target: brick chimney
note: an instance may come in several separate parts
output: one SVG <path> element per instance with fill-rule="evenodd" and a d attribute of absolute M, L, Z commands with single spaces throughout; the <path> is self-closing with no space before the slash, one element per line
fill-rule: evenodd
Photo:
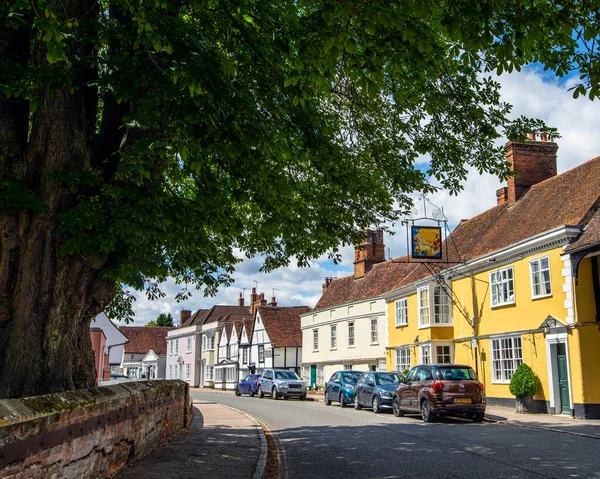
<path fill-rule="evenodd" d="M 383 240 L 383 230 L 365 230 L 365 238 L 359 246 L 355 250 L 354 273 L 354 279 L 362 278 L 369 272 L 373 265 L 385 261 L 385 248 Z"/>
<path fill-rule="evenodd" d="M 271 302 L 267 305 L 270 306 L 277 306 L 276 298 L 274 296 L 271 298 Z"/>
<path fill-rule="evenodd" d="M 266 306 L 267 304 L 267 300 L 265 300 L 264 293 L 265 292 L 261 292 L 257 301 L 259 301 L 259 305 L 262 306 Z"/>
<path fill-rule="evenodd" d="M 238 300 L 238 307 L 243 307 L 244 305 L 244 301 L 243 294 L 244 293 L 240 292 Z"/>
<path fill-rule="evenodd" d="M 510 164 L 512 169 L 516 174 L 508 179 L 507 196 L 508 205 L 514 205 L 530 187 L 540 182 L 557 175 L 557 154 L 558 146 L 556 143 L 547 141 L 547 135 L 542 134 L 541 141 L 536 141 L 535 134 L 530 134 L 530 140 L 525 142 L 510 142 L 505 145 L 506 159 Z"/>
<path fill-rule="evenodd" d="M 497 203 L 497 205 L 505 204 L 508 200 L 508 188 L 506 187 L 502 187 L 496 191 Z"/>
<path fill-rule="evenodd" d="M 191 311 L 182 309 L 181 311 L 180 309 L 180 318 L 179 327 L 183 327 L 182 326 L 186 320 L 187 321 L 191 316 Z"/>
<path fill-rule="evenodd" d="M 323 285 L 322 286 L 322 294 L 325 294 L 326 290 L 327 290 L 333 279 L 332 277 L 325 277 L 325 281 Z"/>

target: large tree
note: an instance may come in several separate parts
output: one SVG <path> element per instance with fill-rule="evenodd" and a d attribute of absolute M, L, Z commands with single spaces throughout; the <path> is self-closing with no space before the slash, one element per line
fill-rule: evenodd
<path fill-rule="evenodd" d="M 173 326 L 173 318 L 171 314 L 172 313 L 162 313 L 158 315 L 156 319 L 149 322 L 148 322 L 146 326 Z"/>
<path fill-rule="evenodd" d="M 545 126 L 535 120 L 508 120 L 510 106 L 500 102 L 499 86 L 483 73 L 518 68 L 530 62 L 541 62 L 561 76 L 577 69 L 583 78 L 575 93 L 597 96 L 598 65 L 595 46 L 598 24 L 596 1 L 521 1 L 421 0 L 398 2 L 379 0 L 264 1 L 246 0 L 4 0 L 0 10 L 0 398 L 91 386 L 95 379 L 88 330 L 91 317 L 109 306 L 126 313 L 129 299 L 118 285 L 127 284 L 155 298 L 164 279 L 172 277 L 183 285 L 202 286 L 208 293 L 228 282 L 240 252 L 265 255 L 265 270 L 329 254 L 335 258 L 339 245 L 354 242 L 360 229 L 396 220 L 409 204 L 407 193 L 431 190 L 430 177 L 457 193 L 469 167 L 504 176 L 508 170 L 495 140 Z"/>

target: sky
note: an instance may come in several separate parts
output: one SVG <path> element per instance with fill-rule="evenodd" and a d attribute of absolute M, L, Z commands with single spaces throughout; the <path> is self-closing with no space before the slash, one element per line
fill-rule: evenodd
<path fill-rule="evenodd" d="M 585 98 L 574 99 L 568 89 L 570 83 L 555 78 L 539 69 L 530 68 L 497 77 L 502 86 L 502 100 L 514 105 L 511 116 L 517 117 L 522 115 L 543 119 L 549 126 L 557 128 L 561 136 L 558 140 L 558 173 L 564 172 L 600 154 L 600 135 L 597 130 L 600 123 L 600 104 L 596 101 L 592 102 Z M 247 305 L 251 287 L 256 286 L 259 293 L 263 291 L 268 300 L 274 295 L 280 306 L 303 305 L 314 307 L 320 297 L 325 277 L 344 277 L 353 273 L 354 249 L 349 247 L 341 250 L 343 262 L 337 265 L 326 259 L 312 261 L 310 268 L 299 268 L 294 265 L 266 274 L 259 272 L 261 264 L 260 258 L 249 259 L 239 264 L 234 275 L 235 282 L 232 287 L 222 288 L 215 297 L 206 297 L 200 292 L 195 292 L 191 299 L 177 304 L 174 298 L 180 288 L 172 282 L 165 282 L 161 288 L 166 296 L 158 300 L 148 301 L 143 294 L 136 293 L 137 300 L 134 307 L 136 325 L 143 325 L 154 319 L 161 313 L 171 313 L 177 324 L 180 309 L 206 309 L 216 304 L 237 304 L 238 293 L 243 292 Z M 457 196 L 452 196 L 442 191 L 428 196 L 429 201 L 443 209 L 451 228 L 463 219 L 470 218 L 496 205 L 495 191 L 503 185 L 500 180 L 490 175 L 480 175 L 475 171 L 471 171 L 461 193 Z M 406 253 L 406 234 L 402 226 L 398 225 L 391 229 L 397 233 L 393 236 L 385 235 L 386 257 L 388 248 L 392 258 Z"/>

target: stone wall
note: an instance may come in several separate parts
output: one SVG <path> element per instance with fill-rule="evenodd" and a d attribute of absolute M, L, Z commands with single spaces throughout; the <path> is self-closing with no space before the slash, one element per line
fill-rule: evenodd
<path fill-rule="evenodd" d="M 188 428 L 193 418 L 188 386 L 184 381 L 170 380 L 123 383 L 118 385 L 18 399 L 0 400 L 0 478 L 85 478 L 110 477 L 127 464 L 148 454 L 156 447 L 165 443 Z"/>

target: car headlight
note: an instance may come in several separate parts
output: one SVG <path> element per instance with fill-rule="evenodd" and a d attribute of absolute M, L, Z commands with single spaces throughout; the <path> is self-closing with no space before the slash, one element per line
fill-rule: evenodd
<path fill-rule="evenodd" d="M 345 386 L 344 386 L 346 390 L 350 391 L 354 391 L 355 387 L 353 385 L 349 384 L 345 384 Z"/>
<path fill-rule="evenodd" d="M 282 387 L 288 387 L 288 383 L 286 382 L 281 382 L 280 385 Z"/>
<path fill-rule="evenodd" d="M 390 398 L 392 397 L 392 393 L 387 391 L 382 391 L 381 394 L 381 396 L 386 398 Z"/>

